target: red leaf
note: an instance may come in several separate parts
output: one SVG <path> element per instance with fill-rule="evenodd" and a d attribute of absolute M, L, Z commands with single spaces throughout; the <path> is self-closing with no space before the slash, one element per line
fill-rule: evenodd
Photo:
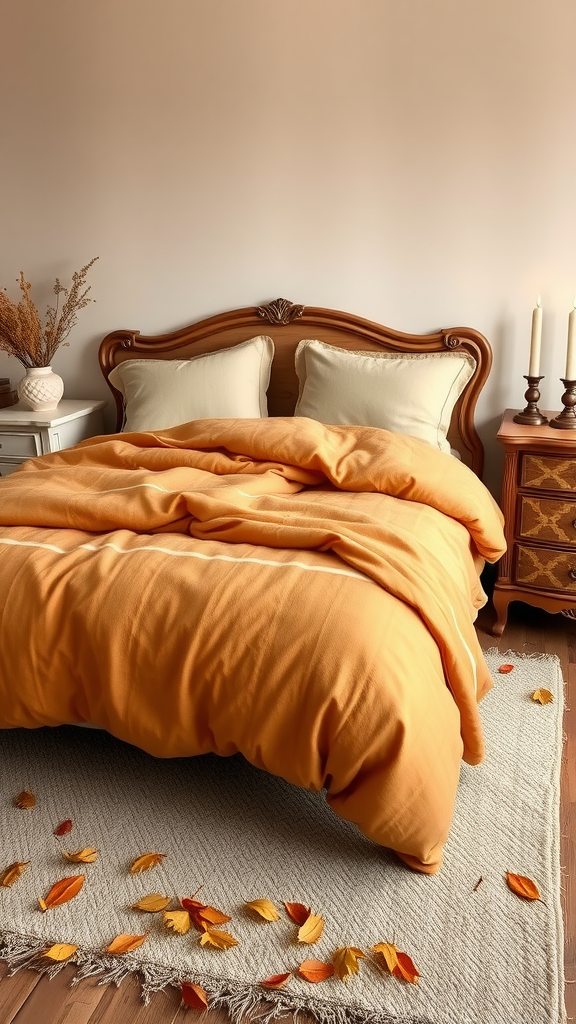
<path fill-rule="evenodd" d="M 498 668 L 498 672 L 502 674 L 506 674 L 510 672 L 514 669 L 514 665 L 512 664 L 503 664 Z"/>
<path fill-rule="evenodd" d="M 285 909 L 289 917 L 299 926 L 303 925 L 310 915 L 311 909 L 306 907 L 301 903 L 284 902 Z"/>
<path fill-rule="evenodd" d="M 406 952 L 397 951 L 397 956 L 398 964 L 392 972 L 396 977 L 401 978 L 411 983 L 417 983 L 418 978 L 420 975 L 413 962 Z"/>
<path fill-rule="evenodd" d="M 208 1005 L 208 998 L 206 992 L 201 986 L 192 983 L 184 982 L 181 985 L 181 997 L 184 1003 L 192 1008 L 204 1010 Z"/>
<path fill-rule="evenodd" d="M 264 987 L 271 989 L 279 989 L 283 987 L 291 975 L 291 971 L 286 973 L 280 974 L 272 976 L 259 983 Z"/>
<path fill-rule="evenodd" d="M 54 831 L 54 835 L 58 837 L 64 836 L 70 832 L 73 826 L 73 823 L 71 819 L 66 819 L 59 824 Z"/>

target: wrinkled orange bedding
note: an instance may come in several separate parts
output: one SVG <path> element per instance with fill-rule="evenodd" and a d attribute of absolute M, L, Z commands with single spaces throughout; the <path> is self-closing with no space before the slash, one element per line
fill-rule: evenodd
<path fill-rule="evenodd" d="M 476 764 L 485 754 L 477 703 L 491 685 L 472 622 L 485 599 L 477 575 L 485 559 L 495 561 L 505 549 L 500 511 L 486 489 L 464 465 L 420 441 L 373 428 L 329 427 L 301 417 L 262 420 L 198 420 L 164 432 L 94 438 L 66 451 L 30 461 L 0 482 L 0 728 L 91 722 L 159 757 L 241 753 L 254 764 L 303 787 L 326 790 L 331 807 L 377 843 L 395 850 L 410 866 L 429 873 L 438 870 L 451 823 L 461 758 Z"/>

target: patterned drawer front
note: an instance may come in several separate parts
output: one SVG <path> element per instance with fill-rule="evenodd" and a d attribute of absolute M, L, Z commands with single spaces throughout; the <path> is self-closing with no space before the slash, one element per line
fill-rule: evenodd
<path fill-rule="evenodd" d="M 42 452 L 40 433 L 20 432 L 0 432 L 0 457 L 5 458 L 19 457 L 24 458 L 34 457 L 43 453 Z"/>
<path fill-rule="evenodd" d="M 537 488 L 544 488 L 548 490 L 571 490 L 576 491 L 576 458 L 560 457 L 542 454 L 523 454 L 521 468 L 521 486 Z"/>
<path fill-rule="evenodd" d="M 560 552 L 545 548 L 533 548 L 522 545 L 517 545 L 517 554 L 515 572 L 515 582 L 533 587 L 562 592 L 576 593 L 576 553 L 568 552 Z"/>
<path fill-rule="evenodd" d="M 572 545 L 576 548 L 576 501 L 564 500 L 558 500 L 522 494 L 520 498 L 520 520 L 519 531 L 521 537 L 536 539 L 540 541 Z"/>

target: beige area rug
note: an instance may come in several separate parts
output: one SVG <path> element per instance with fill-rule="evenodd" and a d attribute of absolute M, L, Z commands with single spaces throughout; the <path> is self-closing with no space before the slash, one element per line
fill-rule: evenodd
<path fill-rule="evenodd" d="M 391 854 L 373 845 L 331 812 L 321 794 L 306 793 L 251 767 L 241 757 L 159 761 L 96 730 L 65 728 L 0 733 L 0 870 L 15 861 L 32 861 L 21 877 L 11 888 L 0 888 L 0 958 L 16 966 L 47 966 L 40 953 L 53 943 L 75 943 L 78 977 L 102 971 L 102 979 L 120 981 L 129 972 L 140 972 L 144 994 L 185 979 L 204 986 L 212 1006 L 225 1006 L 236 1021 L 267 999 L 272 1017 L 289 1010 L 305 1009 L 323 1024 L 555 1024 L 563 1019 L 562 919 L 560 906 L 559 801 L 563 687 L 558 658 L 489 653 L 488 660 L 496 685 L 482 704 L 488 755 L 482 766 L 463 768 L 455 820 L 440 874 L 430 877 L 411 872 Z M 283 990 L 265 991 L 258 983 L 312 958 L 329 962 L 336 948 L 352 945 L 367 952 L 377 942 L 391 942 L 411 956 L 421 975 L 417 985 L 394 978 L 368 954 L 346 983 L 333 977 L 317 985 L 292 975 Z M 154 892 L 177 897 L 191 896 L 200 885 L 202 900 L 233 917 L 226 927 L 240 943 L 225 952 L 199 947 L 197 930 L 181 936 L 168 933 L 159 914 L 144 914 L 129 908 L 143 896 Z M 284 912 L 283 901 L 303 903 L 325 919 L 324 935 L 315 946 L 295 943 L 296 927 Z M 84 871 L 87 879 L 73 901 L 42 913 L 37 904 L 57 879 Z M 529 902 L 516 896 L 505 884 L 507 870 L 529 877 L 539 885 L 542 901 Z M 150 931 L 145 944 L 131 953 L 115 956 L 101 952 L 117 934 Z M 279 921 L 260 924 L 243 909 L 244 902 L 265 897 L 279 908 Z M 84 867 L 65 863 L 60 851 L 98 847 L 99 860 Z M 129 874 L 131 861 L 148 851 L 166 854 L 161 864 L 142 875 Z M 31 810 L 17 810 L 12 797 L 25 787 L 33 791 L 38 802 Z M 531 700 L 530 693 L 543 686 L 554 694 L 554 702 L 542 707 Z M 66 817 L 74 822 L 69 835 L 57 841 L 52 830 Z M 507 676 L 496 671 L 507 660 L 515 666 Z"/>

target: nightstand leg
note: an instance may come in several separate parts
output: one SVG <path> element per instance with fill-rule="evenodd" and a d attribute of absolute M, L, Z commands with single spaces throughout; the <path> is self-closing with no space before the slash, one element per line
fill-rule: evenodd
<path fill-rule="evenodd" d="M 497 616 L 496 621 L 492 628 L 492 634 L 498 637 L 502 636 L 507 620 L 507 616 L 508 606 L 510 602 L 510 598 L 507 592 L 497 590 L 497 584 L 493 591 L 492 600 Z"/>

